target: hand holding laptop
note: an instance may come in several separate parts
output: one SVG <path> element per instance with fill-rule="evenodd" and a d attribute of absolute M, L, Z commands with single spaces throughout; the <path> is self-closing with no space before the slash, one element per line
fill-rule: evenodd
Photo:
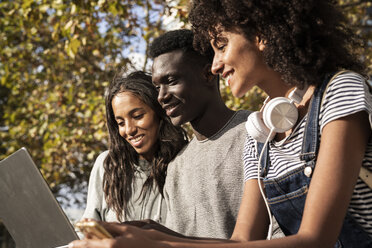
<path fill-rule="evenodd" d="M 97 221 L 89 219 L 84 219 L 75 224 L 75 228 L 76 227 L 86 236 L 84 237 L 95 239 L 112 238 L 112 235 L 100 224 Z"/>

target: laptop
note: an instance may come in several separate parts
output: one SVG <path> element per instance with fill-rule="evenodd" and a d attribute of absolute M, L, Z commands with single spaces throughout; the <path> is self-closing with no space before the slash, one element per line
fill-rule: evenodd
<path fill-rule="evenodd" d="M 79 238 L 72 225 L 52 193 L 48 185 L 26 149 L 22 148 L 0 162 L 0 218 L 15 242 L 17 248 L 51 248 L 66 245 L 70 242 Z"/>

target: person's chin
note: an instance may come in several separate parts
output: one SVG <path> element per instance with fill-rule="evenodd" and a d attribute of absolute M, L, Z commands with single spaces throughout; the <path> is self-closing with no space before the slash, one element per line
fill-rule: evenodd
<path fill-rule="evenodd" d="M 170 117 L 171 121 L 174 126 L 182 126 L 180 125 L 187 123 L 183 120 L 182 116 L 176 116 L 174 117 Z"/>
<path fill-rule="evenodd" d="M 231 88 L 231 92 L 234 97 L 239 98 L 243 97 L 246 93 L 248 91 L 244 91 L 243 89 L 237 87 L 235 88 Z"/>

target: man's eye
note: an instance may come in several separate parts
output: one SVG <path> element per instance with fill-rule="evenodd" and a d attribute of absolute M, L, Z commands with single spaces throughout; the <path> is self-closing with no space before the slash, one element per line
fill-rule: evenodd
<path fill-rule="evenodd" d="M 174 79 L 169 79 L 168 84 L 169 85 L 173 85 L 177 84 L 178 80 Z"/>

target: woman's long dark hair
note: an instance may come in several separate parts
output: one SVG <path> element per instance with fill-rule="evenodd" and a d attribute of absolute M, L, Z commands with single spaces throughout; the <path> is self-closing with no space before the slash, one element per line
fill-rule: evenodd
<path fill-rule="evenodd" d="M 357 37 L 347 25 L 347 20 L 341 11 L 336 5 L 334 0 L 193 0 L 189 18 L 195 33 L 194 37 L 195 45 L 203 50 L 210 46 L 209 40 L 217 36 L 221 27 L 225 30 L 233 31 L 237 26 L 247 39 L 252 40 L 257 36 L 266 42 L 263 54 L 265 61 L 274 71 L 279 72 L 286 83 L 302 87 L 304 85 L 318 85 L 323 81 L 325 74 L 335 72 L 341 69 L 348 69 L 364 74 L 365 66 L 361 61 L 361 57 L 358 52 L 363 45 L 362 41 Z"/>
<path fill-rule="evenodd" d="M 167 165 L 185 145 L 188 142 L 186 132 L 180 127 L 175 127 L 157 101 L 158 92 L 152 84 L 151 76 L 141 71 L 138 71 L 125 76 L 121 73 L 115 77 L 109 87 L 105 100 L 107 124 L 110 142 L 109 147 L 109 152 L 104 162 L 104 166 L 103 189 L 108 207 L 114 210 L 119 221 L 130 214 L 128 203 L 132 196 L 133 182 L 136 170 L 136 165 L 139 161 L 139 155 L 129 143 L 124 138 L 120 136 L 117 123 L 112 108 L 112 99 L 118 94 L 122 92 L 130 92 L 135 95 L 153 110 L 159 119 L 159 131 L 158 140 L 156 144 L 157 148 L 151 166 L 151 171 L 143 186 L 141 194 L 143 200 L 150 191 L 155 181 L 162 195 L 166 175 Z"/>

